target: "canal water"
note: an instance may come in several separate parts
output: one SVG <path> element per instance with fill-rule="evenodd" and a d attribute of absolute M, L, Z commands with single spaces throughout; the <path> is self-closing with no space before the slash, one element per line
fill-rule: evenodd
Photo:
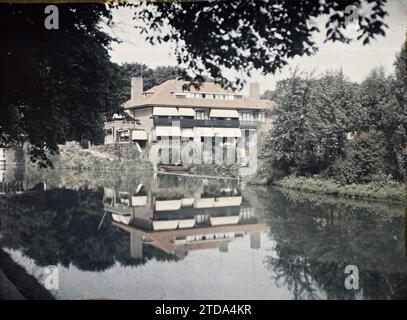
<path fill-rule="evenodd" d="M 50 286 L 49 271 L 56 277 L 49 290 L 59 299 L 352 299 L 407 299 L 407 264 L 405 242 L 404 207 L 400 204 L 337 198 L 271 188 L 242 186 L 238 181 L 195 178 L 168 175 L 136 176 L 129 172 L 57 171 L 40 172 L 29 168 L 7 168 L 0 178 L 0 240 L 3 250 L 41 282 Z M 349 278 L 351 272 L 355 277 Z"/>

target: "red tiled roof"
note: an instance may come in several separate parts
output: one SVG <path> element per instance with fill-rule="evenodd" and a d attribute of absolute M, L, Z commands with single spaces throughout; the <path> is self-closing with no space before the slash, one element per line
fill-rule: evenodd
<path fill-rule="evenodd" d="M 123 105 L 125 109 L 140 108 L 150 106 L 162 106 L 185 107 L 227 108 L 240 109 L 265 109 L 275 107 L 275 102 L 261 99 L 255 99 L 247 97 L 242 97 L 242 99 L 230 100 L 196 98 L 176 98 L 173 93 L 176 91 L 181 91 L 182 85 L 188 82 L 177 80 L 169 80 L 161 84 L 150 89 L 145 93 L 149 93 L 147 97 L 143 97 L 136 100 L 128 100 Z M 190 92 L 217 93 L 233 94 L 233 92 L 224 90 L 217 84 L 208 82 L 202 84 L 198 91 L 191 86 Z"/>

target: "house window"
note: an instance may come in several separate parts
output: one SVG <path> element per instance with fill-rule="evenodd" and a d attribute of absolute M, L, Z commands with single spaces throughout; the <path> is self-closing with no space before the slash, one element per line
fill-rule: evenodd
<path fill-rule="evenodd" d="M 129 130 L 119 130 L 121 131 L 117 131 L 118 141 L 119 142 L 128 142 L 130 139 Z"/>
<path fill-rule="evenodd" d="M 195 113 L 195 118 L 200 120 L 204 120 L 208 119 L 208 113 L 204 110 L 196 110 Z"/>

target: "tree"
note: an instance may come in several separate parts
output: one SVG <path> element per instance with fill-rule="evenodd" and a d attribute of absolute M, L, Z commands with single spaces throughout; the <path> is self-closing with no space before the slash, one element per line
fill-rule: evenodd
<path fill-rule="evenodd" d="M 404 48 L 397 56 L 394 75 L 386 76 L 383 68 L 375 68 L 361 84 L 351 82 L 340 72 L 329 72 L 317 78 L 306 79 L 295 74 L 289 78 L 278 82 L 275 91 L 267 91 L 264 97 L 274 100 L 277 104 L 273 111 L 275 118 L 273 127 L 263 145 L 262 157 L 266 159 L 266 175 L 272 180 L 281 178 L 281 172 L 286 175 L 293 173 L 304 175 L 322 174 L 324 178 L 332 178 L 341 183 L 362 183 L 384 181 L 391 179 L 401 182 L 406 180 L 407 114 L 407 91 L 404 52 Z"/>
<path fill-rule="evenodd" d="M 315 165 L 315 150 L 317 143 L 316 138 L 312 133 L 309 118 L 309 113 L 311 109 L 311 89 L 315 81 L 302 79 L 297 73 L 293 73 L 289 79 L 278 82 L 275 92 L 271 94 L 277 104 L 273 111 L 274 123 L 273 127 L 264 143 L 264 147 L 261 153 L 261 157 L 267 159 L 266 164 L 270 173 L 273 167 L 288 174 L 294 172 L 303 174 L 312 170 Z"/>
<path fill-rule="evenodd" d="M 313 22 L 319 16 L 327 15 L 326 32 L 326 41 L 338 41 L 348 43 L 352 41 L 345 33 L 350 12 L 356 13 L 359 28 L 357 38 L 365 44 L 378 35 L 384 36 L 387 25 L 383 21 L 387 14 L 384 0 L 365 0 L 285 1 L 236 1 L 161 2 L 137 3 L 135 17 L 142 20 L 144 24 L 139 27 L 146 36 L 146 40 L 153 44 L 172 41 L 176 42 L 175 54 L 179 64 L 185 67 L 183 76 L 198 82 L 202 81 L 206 71 L 217 82 L 227 87 L 233 85 L 223 74 L 223 68 L 234 69 L 249 75 L 253 69 L 259 70 L 264 74 L 273 73 L 287 64 L 289 59 L 299 56 L 314 54 L 318 49 L 312 35 L 320 31 Z M 244 82 L 238 78 L 232 83 L 239 88 Z M 361 11 L 362 7 L 367 10 Z"/>
<path fill-rule="evenodd" d="M 365 117 L 360 129 L 365 131 L 374 130 L 382 133 L 383 141 L 377 141 L 377 143 L 383 142 L 385 150 L 384 161 L 386 174 L 390 174 L 396 179 L 400 181 L 405 181 L 406 175 L 407 117 L 407 85 L 405 63 L 405 49 L 404 45 L 402 49 L 398 54 L 394 63 L 395 71 L 392 75 L 386 76 L 382 68 L 374 69 L 362 83 L 359 97 Z"/>
<path fill-rule="evenodd" d="M 346 141 L 346 144 L 343 155 L 336 157 L 334 162 L 325 173 L 326 176 L 333 177 L 339 182 L 344 184 L 363 183 L 374 181 L 384 181 L 385 163 L 385 150 L 384 135 L 379 131 L 371 130 L 373 131 L 361 132 L 359 133 L 351 139 Z"/>
<path fill-rule="evenodd" d="M 360 105 L 357 101 L 357 91 L 358 85 L 349 81 L 340 70 L 335 72 L 328 72 L 315 81 L 312 92 L 312 100 L 309 106 L 310 110 L 309 112 L 310 130 L 312 134 L 318 142 L 316 151 L 317 163 L 319 171 L 323 171 L 333 163 L 338 156 L 342 155 L 348 135 L 356 131 L 359 127 L 362 113 Z"/>
<path fill-rule="evenodd" d="M 67 141 L 87 139 L 96 142 L 103 138 L 103 122 L 121 109 L 117 87 L 121 86 L 118 66 L 110 62 L 108 48 L 113 39 L 101 30 L 101 22 L 110 20 L 110 12 L 103 4 L 71 5 L 58 4 L 60 29 L 47 30 L 44 26 L 44 21 L 47 16 L 44 12 L 45 5 L 18 5 L 2 4 L 0 8 L 0 21 L 2 44 L 0 50 L 0 66 L 1 70 L 0 85 L 2 94 L 0 98 L 0 145 L 13 146 L 28 142 L 30 146 L 30 155 L 42 165 L 52 165 L 48 155 L 58 152 L 58 145 Z"/>
<path fill-rule="evenodd" d="M 394 169 L 392 173 L 394 177 L 405 182 L 407 179 L 407 80 L 406 57 L 406 46 L 404 45 L 398 54 L 394 63 L 395 69 L 394 76 L 391 78 L 390 83 L 392 90 L 392 99 L 388 105 L 387 120 L 385 130 L 388 140 L 392 142 L 393 147 L 390 147 L 390 153 L 393 153 L 390 157 Z"/>

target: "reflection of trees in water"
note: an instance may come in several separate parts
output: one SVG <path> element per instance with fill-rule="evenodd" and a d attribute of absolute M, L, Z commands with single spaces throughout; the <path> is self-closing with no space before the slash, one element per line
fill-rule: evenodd
<path fill-rule="evenodd" d="M 148 245 L 145 249 L 143 259 L 130 259 L 129 254 L 129 245 L 130 241 L 128 233 L 121 231 L 110 223 L 109 218 L 105 220 L 98 231 L 98 226 L 104 213 L 102 201 L 103 194 L 101 190 L 97 191 L 83 190 L 76 191 L 65 189 L 56 189 L 39 193 L 26 193 L 9 198 L 5 204 L 3 227 L 4 238 L 2 242 L 5 247 L 22 251 L 23 254 L 32 259 L 40 266 L 60 264 L 67 268 L 71 263 L 82 270 L 93 271 L 100 271 L 105 270 L 118 262 L 124 265 L 140 265 L 154 257 L 159 260 L 175 259 Z"/>
<path fill-rule="evenodd" d="M 309 264 L 305 261 L 303 256 L 293 248 L 283 247 L 281 249 L 277 248 L 276 249 L 279 255 L 277 258 L 269 256 L 266 259 L 266 266 L 268 270 L 274 273 L 275 282 L 278 287 L 287 286 L 293 293 L 295 299 L 315 299 L 319 298 L 318 291 L 315 284 Z"/>
<path fill-rule="evenodd" d="M 362 297 L 366 299 L 394 299 L 407 297 L 407 263 L 404 251 L 404 238 L 403 217 L 398 212 L 403 209 L 392 205 L 375 204 L 361 201 L 355 206 L 354 202 L 340 199 L 335 203 L 334 198 L 330 198 L 324 203 L 319 197 L 317 202 L 312 195 L 289 194 L 291 200 L 287 200 L 287 194 L 275 191 L 266 193 L 263 199 L 267 213 L 266 218 L 273 238 L 276 242 L 276 250 L 277 256 L 267 257 L 265 262 L 269 271 L 275 274 L 276 285 L 286 286 L 292 291 L 296 299 L 313 299 L 326 297 L 330 299 L 352 299 Z M 360 278 L 360 290 L 346 290 L 344 286 L 345 275 L 344 270 L 347 265 L 358 265 Z"/>

